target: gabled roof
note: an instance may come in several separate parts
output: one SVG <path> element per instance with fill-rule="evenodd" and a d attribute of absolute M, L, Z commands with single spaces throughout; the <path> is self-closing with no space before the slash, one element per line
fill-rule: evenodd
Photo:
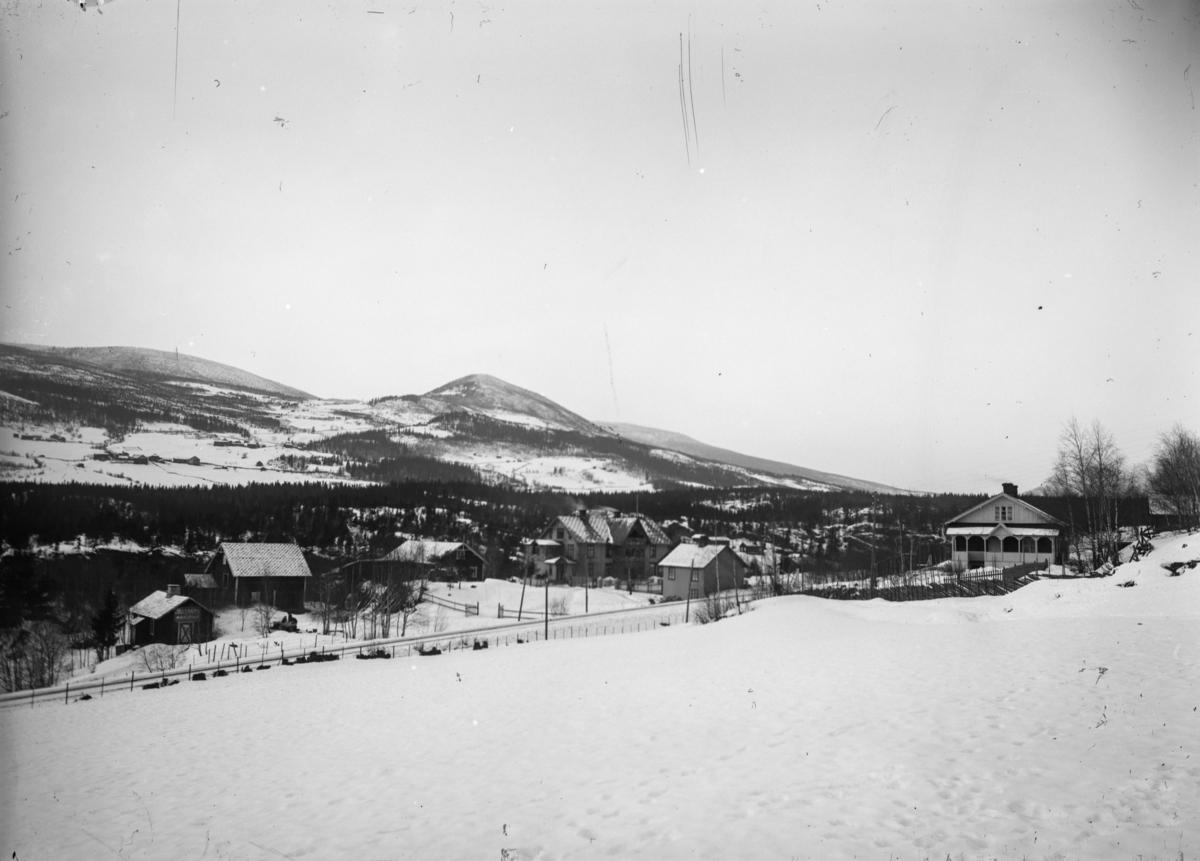
<path fill-rule="evenodd" d="M 737 561 L 743 561 L 726 545 L 708 545 L 703 547 L 692 544 L 680 544 L 658 563 L 660 567 L 673 567 L 702 569 L 712 562 L 719 555 L 724 552 L 730 553 Z"/>
<path fill-rule="evenodd" d="M 410 539 L 383 557 L 383 560 L 432 564 L 441 562 L 448 557 L 453 557 L 461 547 L 481 562 L 485 561 L 481 555 L 463 542 L 436 541 L 428 539 Z"/>
<path fill-rule="evenodd" d="M 988 506 L 994 505 L 1002 500 L 1032 511 L 1049 523 L 1065 526 L 1060 520 L 1037 508 L 1021 498 L 1002 493 L 994 496 L 966 510 L 947 521 L 947 525 L 951 525 Z"/>
<path fill-rule="evenodd" d="M 190 603 L 207 610 L 198 602 L 188 596 L 178 595 L 168 595 L 166 591 L 159 590 L 154 592 L 131 607 L 129 611 L 131 615 L 152 619 L 158 619 L 172 612 L 184 604 Z"/>
<path fill-rule="evenodd" d="M 577 543 L 609 543 L 611 539 L 611 534 L 606 520 L 600 513 L 588 513 L 583 516 L 577 514 L 557 516 L 547 529 L 553 529 L 557 526 L 562 526 Z"/>
<path fill-rule="evenodd" d="M 636 526 L 640 525 L 646 536 L 648 542 L 654 544 L 668 544 L 672 543 L 671 539 L 656 522 L 647 518 L 639 516 L 627 516 L 614 519 L 611 523 L 611 527 L 614 543 L 623 544 L 627 539 Z"/>
<path fill-rule="evenodd" d="M 636 524 L 640 524 L 650 543 L 657 544 L 672 544 L 670 537 L 653 520 L 640 516 L 610 517 L 611 509 L 600 509 L 587 511 L 582 514 L 561 515 L 554 518 L 541 533 L 552 533 L 557 528 L 564 528 L 573 540 L 579 543 L 599 543 L 623 545 Z"/>
<path fill-rule="evenodd" d="M 295 544 L 273 543 L 245 543 L 225 542 L 220 545 L 219 552 L 223 553 L 232 575 L 236 578 L 245 577 L 310 577 L 311 572 L 300 548 Z"/>

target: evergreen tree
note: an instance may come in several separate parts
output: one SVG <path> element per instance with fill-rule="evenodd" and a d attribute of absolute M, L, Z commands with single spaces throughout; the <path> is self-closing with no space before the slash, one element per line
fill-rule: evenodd
<path fill-rule="evenodd" d="M 91 622 L 94 638 L 94 642 L 98 660 L 103 661 L 109 657 L 112 647 L 116 645 L 123 622 L 115 591 L 110 588 L 105 597 L 104 603 L 100 610 L 93 615 Z"/>

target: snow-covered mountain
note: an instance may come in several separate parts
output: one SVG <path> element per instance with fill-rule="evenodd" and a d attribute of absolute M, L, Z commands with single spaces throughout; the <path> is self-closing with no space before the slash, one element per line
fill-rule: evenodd
<path fill-rule="evenodd" d="M 267 379 L 235 367 L 182 353 L 135 347 L 49 347 L 37 345 L 19 345 L 29 350 L 48 353 L 54 356 L 103 369 L 152 379 L 189 381 L 248 390 L 292 399 L 309 399 L 313 396 L 300 390 Z"/>
<path fill-rule="evenodd" d="M 322 399 L 233 367 L 182 354 L 136 348 L 46 348 L 0 345 L 0 479 L 163 484 L 243 483 L 253 481 L 392 481 L 420 477 L 463 478 L 475 473 L 495 481 L 575 492 L 653 490 L 673 486 L 719 487 L 754 486 L 822 490 L 846 488 L 892 491 L 882 485 L 757 458 L 710 446 L 680 434 L 628 425 L 600 426 L 541 395 L 484 374 L 470 374 L 420 395 L 391 396 L 365 401 Z"/>
<path fill-rule="evenodd" d="M 878 483 L 815 470 L 786 463 L 760 458 L 707 444 L 680 433 L 620 422 L 599 422 L 600 426 L 626 439 L 704 459 L 735 465 L 753 471 L 788 476 L 794 476 L 823 485 L 879 493 L 908 493 L 912 492 Z"/>
<path fill-rule="evenodd" d="M 409 395 L 376 399 L 372 403 L 382 409 L 409 420 L 429 419 L 448 412 L 459 411 L 485 416 L 503 422 L 546 430 L 573 431 L 586 434 L 605 435 L 606 431 L 588 420 L 541 395 L 486 374 L 472 374 L 457 379 L 419 396 Z"/>

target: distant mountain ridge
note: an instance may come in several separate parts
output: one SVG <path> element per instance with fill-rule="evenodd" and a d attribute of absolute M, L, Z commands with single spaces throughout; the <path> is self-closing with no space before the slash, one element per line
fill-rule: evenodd
<path fill-rule="evenodd" d="M 213 385 L 240 388 L 281 397 L 304 400 L 313 399 L 313 395 L 229 365 L 181 353 L 135 347 L 55 347 L 21 344 L 22 349 L 45 353 L 111 371 L 163 379 L 207 383 Z"/>
<path fill-rule="evenodd" d="M 502 421 L 547 429 L 566 430 L 595 435 L 607 433 L 603 428 L 541 395 L 486 374 L 470 374 L 447 383 L 419 396 L 409 395 L 379 399 L 376 403 L 403 410 L 415 408 L 436 415 L 452 410 L 464 411 L 487 416 Z"/>
<path fill-rule="evenodd" d="M 749 470 L 798 477 L 821 484 L 869 492 L 906 494 L 912 491 L 892 487 L 880 483 L 857 479 L 748 455 L 704 443 L 680 433 L 620 422 L 599 422 L 601 426 L 627 439 L 705 459 L 739 466 Z"/>
<path fill-rule="evenodd" d="M 886 485 L 747 455 L 703 443 L 684 434 L 625 423 L 596 423 L 535 392 L 486 374 L 468 374 L 420 395 L 388 396 L 367 401 L 324 399 L 231 366 L 188 355 L 135 347 L 72 348 L 0 344 L 0 418 L 11 425 L 48 424 L 61 436 L 64 421 L 78 427 L 103 427 L 118 438 L 139 434 L 146 423 L 165 422 L 198 430 L 183 455 L 198 455 L 203 464 L 215 463 L 210 452 L 215 436 L 235 434 L 259 447 L 274 447 L 260 466 L 291 476 L 290 469 L 311 470 L 311 462 L 340 464 L 344 475 L 372 481 L 406 480 L 404 476 L 465 468 L 493 480 L 534 488 L 558 488 L 572 492 L 623 491 L 672 487 L 785 487 L 816 490 L 848 489 L 884 493 L 907 493 Z M 294 451 L 320 451 L 317 461 Z M 23 462 L 10 464 L 14 475 L 22 472 Z"/>

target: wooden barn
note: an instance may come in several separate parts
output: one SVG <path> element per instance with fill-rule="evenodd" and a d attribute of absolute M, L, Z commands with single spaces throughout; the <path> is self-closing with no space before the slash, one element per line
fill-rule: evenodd
<path fill-rule="evenodd" d="M 214 627 L 214 614 L 209 609 L 192 598 L 178 593 L 178 586 L 170 586 L 167 591 L 155 591 L 130 608 L 128 615 L 129 627 L 127 641 L 131 646 L 140 646 L 155 643 L 174 645 L 187 645 L 212 639 Z"/>
<path fill-rule="evenodd" d="M 1031 563 L 1060 563 L 1066 550 L 1066 524 L 1018 497 L 1016 485 L 1005 483 L 1001 493 L 965 511 L 945 524 L 945 534 L 951 545 L 951 560 L 967 569 L 986 567 L 1004 568 Z"/>
<path fill-rule="evenodd" d="M 238 607 L 246 607 L 261 602 L 265 602 L 281 610 L 303 613 L 307 585 L 311 572 L 300 548 L 296 544 L 273 543 L 244 543 L 226 542 L 221 545 L 205 570 Z"/>

